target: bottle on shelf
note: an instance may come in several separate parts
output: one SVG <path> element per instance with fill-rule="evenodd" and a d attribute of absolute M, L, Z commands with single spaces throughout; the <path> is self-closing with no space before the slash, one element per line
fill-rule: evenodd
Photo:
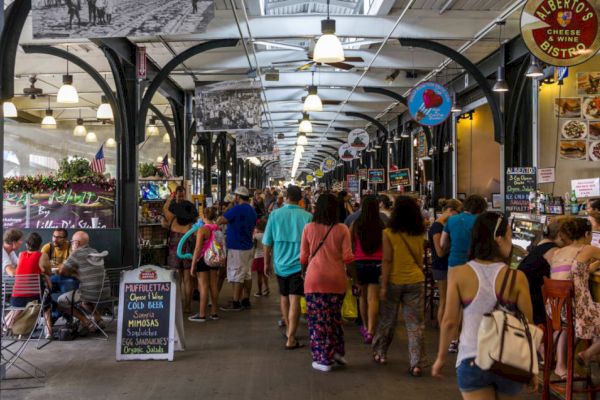
<path fill-rule="evenodd" d="M 570 195 L 571 214 L 574 215 L 578 215 L 579 211 L 579 206 L 575 190 L 573 190 Z"/>

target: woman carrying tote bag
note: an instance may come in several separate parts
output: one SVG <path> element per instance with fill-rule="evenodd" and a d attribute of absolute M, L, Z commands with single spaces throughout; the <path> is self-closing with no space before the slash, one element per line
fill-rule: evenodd
<path fill-rule="evenodd" d="M 512 245 L 512 233 L 507 218 L 497 213 L 487 212 L 480 215 L 475 222 L 472 232 L 469 258 L 471 262 L 451 269 L 448 276 L 448 289 L 446 303 L 446 311 L 443 318 L 437 358 L 432 368 L 432 376 L 440 377 L 446 361 L 447 350 L 451 337 L 459 322 L 460 311 L 463 310 L 462 327 L 456 367 L 458 386 L 464 399 L 505 399 L 516 398 L 523 389 L 523 384 L 481 368 L 474 362 L 478 354 L 479 334 L 484 316 L 492 312 L 499 302 L 507 307 L 514 306 L 528 321 L 532 321 L 532 306 L 527 279 L 521 271 L 510 271 L 506 263 L 510 256 Z M 516 274 L 510 290 L 504 290 L 506 274 Z M 537 380 L 535 375 L 531 382 L 537 389 Z"/>

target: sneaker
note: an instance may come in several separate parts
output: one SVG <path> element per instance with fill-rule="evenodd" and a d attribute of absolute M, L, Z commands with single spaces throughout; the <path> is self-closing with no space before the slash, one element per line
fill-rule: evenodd
<path fill-rule="evenodd" d="M 263 293 L 261 292 L 257 292 L 254 294 L 255 295 L 253 296 L 258 298 L 263 296 Z"/>
<path fill-rule="evenodd" d="M 191 315 L 193 316 L 188 317 L 188 320 L 192 322 L 206 322 L 206 317 L 202 317 L 198 314 Z"/>
<path fill-rule="evenodd" d="M 232 301 L 227 306 L 223 306 L 219 308 L 223 311 L 229 312 L 230 311 L 241 311 L 242 309 L 240 302 Z"/>
<path fill-rule="evenodd" d="M 450 344 L 448 349 L 448 353 L 458 353 L 458 349 L 459 341 L 457 340 L 452 340 Z"/>
<path fill-rule="evenodd" d="M 332 368 L 330 365 L 327 365 L 321 364 L 317 362 L 312 362 L 312 368 L 319 371 L 324 372 L 330 372 Z"/>
<path fill-rule="evenodd" d="M 348 363 L 344 356 L 341 355 L 337 353 L 335 353 L 333 357 L 335 362 L 339 365 L 344 366 L 348 365 Z"/>
<path fill-rule="evenodd" d="M 271 290 L 267 289 L 262 292 L 262 296 L 269 296 L 270 292 L 270 291 Z"/>
<path fill-rule="evenodd" d="M 220 319 L 221 318 L 217 315 L 219 314 L 212 314 L 208 317 L 212 320 L 215 321 Z"/>
<path fill-rule="evenodd" d="M 242 309 L 249 309 L 251 308 L 251 304 L 249 298 L 246 298 L 241 300 L 241 305 Z"/>

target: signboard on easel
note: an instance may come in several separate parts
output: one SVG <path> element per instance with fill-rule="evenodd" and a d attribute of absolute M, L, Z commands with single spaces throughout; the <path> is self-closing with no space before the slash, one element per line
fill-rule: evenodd
<path fill-rule="evenodd" d="M 116 346 L 116 360 L 173 360 L 176 347 L 182 348 L 183 322 L 180 303 L 177 298 L 177 286 L 174 272 L 157 266 L 146 265 L 130 271 L 125 271 L 121 277 L 119 299 L 118 324 Z"/>

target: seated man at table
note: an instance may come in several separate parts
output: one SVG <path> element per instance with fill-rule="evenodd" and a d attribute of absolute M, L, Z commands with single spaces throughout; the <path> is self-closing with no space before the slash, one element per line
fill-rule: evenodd
<path fill-rule="evenodd" d="M 80 302 L 83 307 L 90 313 L 94 312 L 93 316 L 97 324 L 102 326 L 102 319 L 95 306 L 99 299 L 104 298 L 109 296 L 109 290 L 108 280 L 104 272 L 104 263 L 103 259 L 107 253 L 105 252 L 98 254 L 97 250 L 94 249 L 89 246 L 89 237 L 87 233 L 83 231 L 78 231 L 73 236 L 71 243 L 71 253 L 67 260 L 59 267 L 59 273 L 64 276 L 75 276 L 79 281 L 79 289 L 62 294 L 57 301 L 62 312 L 69 313 L 73 310 L 73 315 L 80 320 L 85 330 L 94 331 L 95 329 L 94 325 L 87 319 L 85 315 L 75 308 L 70 307 L 72 302 L 76 304 Z"/>
<path fill-rule="evenodd" d="M 23 242 L 23 233 L 17 229 L 10 229 L 5 232 L 3 237 L 2 260 L 2 274 L 3 278 L 6 276 L 15 276 L 18 262 L 18 257 L 16 252 Z"/>
<path fill-rule="evenodd" d="M 66 260 L 69 256 L 71 252 L 68 239 L 68 233 L 66 229 L 62 228 L 56 228 L 53 232 L 51 242 L 44 245 L 42 248 L 41 252 L 47 254 L 50 260 L 51 268 L 56 268 Z"/>

